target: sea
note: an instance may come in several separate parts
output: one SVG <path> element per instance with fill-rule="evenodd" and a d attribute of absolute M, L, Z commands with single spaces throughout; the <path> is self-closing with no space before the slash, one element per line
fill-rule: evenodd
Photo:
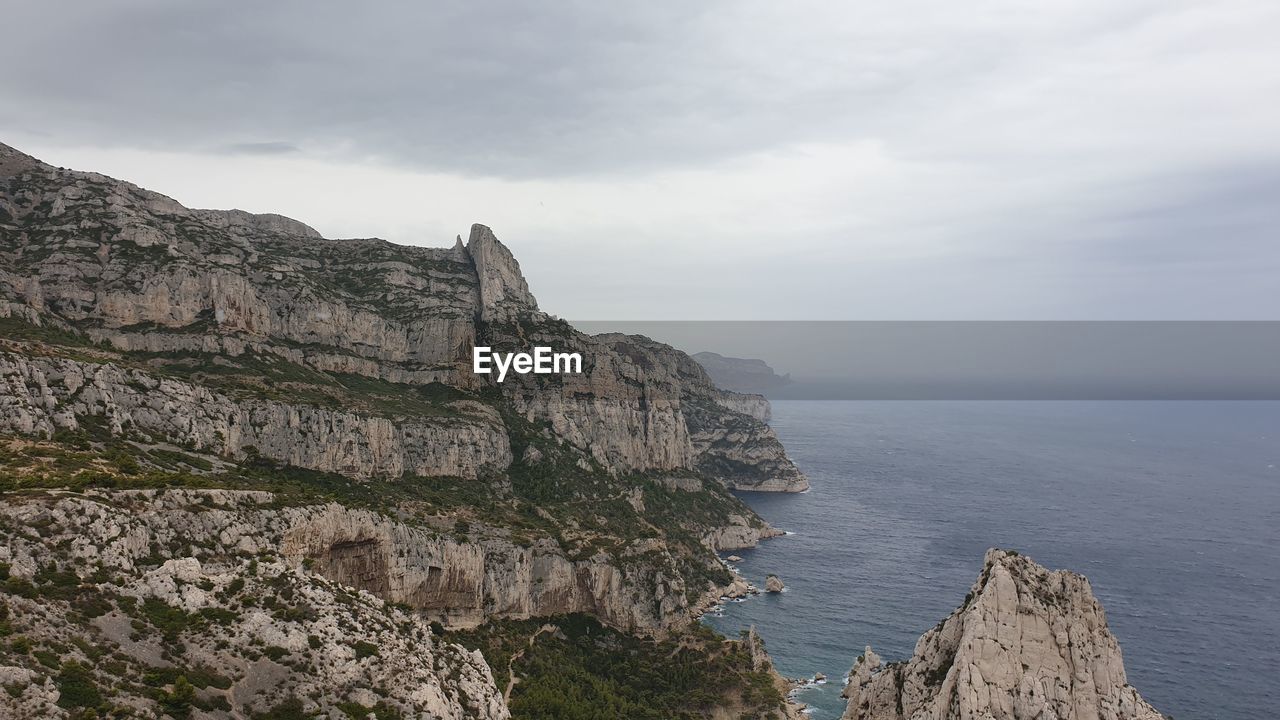
<path fill-rule="evenodd" d="M 743 500 L 787 535 L 740 552 L 739 572 L 761 588 L 768 573 L 779 574 L 787 590 L 730 603 L 704 621 L 729 637 L 754 624 L 782 675 L 795 678 L 827 677 L 797 691 L 814 718 L 838 718 L 845 707 L 839 693 L 852 662 L 868 644 L 887 660 L 908 659 L 919 636 L 957 607 L 979 574 L 987 547 L 1013 548 L 1052 569 L 1068 568 L 1088 576 L 1122 648 L 1129 680 L 1154 707 L 1179 720 L 1253 720 L 1280 717 L 1280 402 L 1134 401 L 775 401 L 771 424 L 813 487 L 804 494 L 742 493 Z"/>

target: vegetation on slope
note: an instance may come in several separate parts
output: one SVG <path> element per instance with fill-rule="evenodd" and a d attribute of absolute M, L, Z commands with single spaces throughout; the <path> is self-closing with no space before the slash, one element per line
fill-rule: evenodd
<path fill-rule="evenodd" d="M 186 449 L 149 447 L 110 435 L 104 427 L 88 424 L 76 432 L 63 431 L 53 440 L 0 438 L 0 496 L 18 497 L 56 488 L 71 492 L 179 487 L 270 490 L 282 505 L 333 501 L 405 516 L 406 507 L 425 516 L 450 510 L 470 519 L 454 526 L 455 534 L 475 533 L 481 521 L 527 532 L 530 538 L 548 533 L 575 548 L 565 531 L 568 526 L 585 527 L 615 514 L 625 530 L 612 529 L 612 542 L 641 527 L 656 536 L 670 532 L 676 544 L 696 541 L 680 522 L 701 523 L 732 506 L 719 507 L 712 492 L 689 504 L 652 478 L 630 478 L 627 485 L 646 488 L 645 500 L 670 527 L 646 524 L 624 499 L 618 507 L 583 499 L 593 486 L 570 483 L 535 492 L 531 485 L 498 500 L 485 483 L 446 478 L 356 482 L 341 476 L 275 465 L 256 457 L 236 465 Z M 705 718 L 713 708 L 731 707 L 743 718 L 774 718 L 783 698 L 769 673 L 756 671 L 742 643 L 728 642 L 699 624 L 661 642 L 609 630 L 587 616 L 573 616 L 525 621 L 495 621 L 475 630 L 450 632 L 446 640 L 481 649 L 505 690 L 514 672 L 510 701 L 515 718 Z M 235 624 L 248 607 L 266 607 L 284 619 L 305 620 L 305 609 L 293 612 L 288 589 L 245 592 L 242 584 L 230 585 L 224 610 L 191 614 L 155 600 L 138 602 L 114 589 L 130 580 L 105 571 L 80 578 L 65 565 L 45 569 L 30 582 L 14 579 L 0 586 L 0 594 L 37 601 L 80 628 L 66 638 L 0 626 L 0 632 L 18 636 L 15 643 L 0 644 L 2 662 L 30 668 L 55 680 L 73 710 L 115 715 L 125 712 L 122 698 L 143 698 L 179 712 L 223 708 L 228 684 L 241 678 L 199 666 L 181 652 L 184 643 L 203 642 L 222 625 Z M 137 640 L 179 649 L 151 665 L 139 664 L 99 637 L 91 620 L 110 613 L 129 617 Z M 138 564 L 138 573 L 188 551 L 176 546 Z M 260 717 L 309 717 L 284 701 Z M 292 666 L 298 659 L 260 645 L 252 653 Z M 42 527 L 0 529 L 39 536 Z M 546 623 L 557 629 L 527 642 Z M 519 493 L 534 493 L 542 504 L 537 506 Z M 702 570 L 702 581 L 724 580 Z M 528 476 L 512 483 L 520 489 Z"/>
<path fill-rule="evenodd" d="M 480 649 L 492 668 L 499 688 L 507 692 L 514 719 L 521 720 L 593 720 L 597 718 L 627 718 L 631 720 L 677 720 L 707 717 L 715 708 L 733 708 L 743 720 L 781 717 L 784 698 L 770 672 L 753 668 L 753 660 L 744 642 L 726 640 L 704 626 L 696 624 L 681 634 L 659 641 L 631 636 L 606 628 L 588 616 L 576 615 L 525 621 L 494 621 L 474 630 L 447 633 L 446 640 Z"/>
<path fill-rule="evenodd" d="M 106 363 L 203 386 L 236 399 L 260 398 L 379 416 L 402 418 L 427 418 L 456 417 L 467 412 L 466 406 L 454 404 L 462 400 L 491 402 L 495 399 L 439 383 L 409 385 L 356 374 L 323 372 L 272 353 L 250 349 L 238 355 L 232 355 L 186 350 L 159 352 L 123 351 L 91 341 L 78 331 L 49 324 L 38 326 L 16 317 L 0 318 L 0 349 L 9 348 L 22 354 L 62 357 L 83 362 Z"/>

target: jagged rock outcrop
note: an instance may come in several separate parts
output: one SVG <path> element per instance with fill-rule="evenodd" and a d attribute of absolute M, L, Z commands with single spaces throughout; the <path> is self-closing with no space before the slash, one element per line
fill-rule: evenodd
<path fill-rule="evenodd" d="M 770 593 L 781 593 L 785 588 L 783 581 L 776 575 L 771 574 L 767 576 L 765 586 L 765 592 Z"/>
<path fill-rule="evenodd" d="M 479 224 L 473 224 L 465 250 L 474 264 L 479 283 L 480 319 L 486 322 L 510 321 L 537 309 L 537 304 L 514 256 L 496 237 L 490 228 Z"/>
<path fill-rule="evenodd" d="M 1163 717 L 1127 683 L 1121 651 L 1086 577 L 1067 571 L 1049 571 L 1015 552 L 992 549 L 986 555 L 983 571 L 962 606 L 918 640 L 912 659 L 884 666 L 869 646 L 854 665 L 844 695 L 850 700 L 844 716 L 847 720 L 943 720 L 973 718 L 1000 720 L 1159 720 Z"/>
<path fill-rule="evenodd" d="M 766 425 L 742 413 L 728 409 L 716 402 L 694 399 L 683 406 L 694 454 L 695 468 L 707 475 L 716 478 L 737 489 L 778 492 L 801 492 L 809 488 L 808 480 L 786 455 L 773 430 Z"/>
<path fill-rule="evenodd" d="M 175 364 L 216 365 L 215 358 L 280 358 L 298 368 L 292 374 L 352 375 L 417 386 L 439 383 L 470 391 L 495 391 L 531 422 L 547 424 L 559 441 L 608 472 L 698 469 L 738 489 L 800 491 L 808 484 L 762 420 L 768 413 L 762 399 L 724 393 L 690 357 L 658 342 L 634 336 L 587 336 L 541 312 L 514 257 L 487 226 L 473 225 L 468 242 L 449 248 L 405 247 L 378 240 L 325 240 L 309 226 L 282 216 L 185 208 L 170 198 L 101 175 L 54 168 L 0 144 L 0 316 L 65 329 L 165 370 Z M 539 340 L 566 352 L 581 351 L 586 365 L 583 375 L 526 376 L 498 385 L 493 377 L 471 373 L 470 349 L 480 343 L 525 350 Z M 413 461 L 387 460 L 366 471 L 375 474 L 413 471 Z M 298 461 L 276 452 L 282 445 L 262 438 L 257 450 L 278 461 Z M 306 415 L 307 393 L 294 393 L 287 403 L 297 415 Z M 365 438 L 325 440 L 362 447 Z M 288 382 L 303 386 L 311 380 L 286 375 Z M 341 459 L 363 463 L 362 450 Z M 395 420 L 374 408 L 363 415 Z M 240 435 L 271 433 L 272 428 L 255 428 Z M 485 462 L 502 459 L 485 448 Z M 331 459 L 309 467 L 336 467 Z M 413 455 L 412 447 L 389 455 Z"/>
<path fill-rule="evenodd" d="M 738 515 L 730 515 L 729 524 L 716 528 L 703 541 L 711 548 L 718 551 L 725 551 L 756 547 L 761 540 L 781 536 L 786 533 L 763 522 L 751 522 L 748 518 Z M 733 560 L 734 555 L 726 559 L 733 563 L 741 560 Z"/>

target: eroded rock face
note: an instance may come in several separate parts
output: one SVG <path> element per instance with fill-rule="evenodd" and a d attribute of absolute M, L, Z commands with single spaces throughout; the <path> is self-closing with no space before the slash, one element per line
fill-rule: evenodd
<path fill-rule="evenodd" d="M 332 505 L 291 518 L 282 540 L 282 554 L 297 562 L 308 562 L 318 572 L 334 581 L 366 590 L 391 601 L 407 604 L 450 626 L 473 626 L 490 617 L 518 619 L 585 612 L 618 629 L 655 634 L 691 622 L 695 611 L 686 596 L 684 581 L 649 554 L 666 552 L 662 544 L 637 540 L 626 552 L 621 564 L 604 555 L 574 560 L 567 557 L 553 541 L 543 540 L 523 548 L 499 536 L 485 536 L 477 527 L 471 530 L 474 538 L 465 542 L 393 521 L 373 513 Z"/>
<path fill-rule="evenodd" d="M 510 321 L 537 309 L 537 304 L 522 274 L 518 263 L 510 251 L 501 243 L 487 226 L 474 223 L 465 249 L 474 265 L 479 284 L 480 318 L 487 322 Z"/>
<path fill-rule="evenodd" d="M 964 718 L 990 718 L 998 720 L 1158 720 L 1163 717 L 1127 683 L 1120 647 L 1108 627 L 1104 613 L 1085 577 L 1068 571 L 1050 571 L 1015 553 L 994 549 L 987 552 L 984 569 L 964 605 L 919 639 L 911 660 L 885 665 L 869 646 L 854 665 L 844 695 L 850 700 L 844 717 L 848 720 L 944 720 Z"/>
<path fill-rule="evenodd" d="M 763 395 L 757 394 L 726 391 L 717 396 L 717 403 L 731 410 L 750 416 L 761 422 L 766 423 L 771 419 L 771 406 L 769 402 Z"/>
<path fill-rule="evenodd" d="M 571 560 L 553 541 L 541 540 L 525 548 L 504 538 L 501 530 L 473 526 L 468 540 L 400 522 L 377 513 L 335 504 L 274 508 L 272 493 L 257 491 L 201 490 L 100 492 L 101 499 L 67 495 L 53 501 L 0 505 L 0 513 L 24 523 L 40 512 L 62 533 L 43 543 L 15 542 L 8 560 L 15 575 L 29 577 L 38 569 L 43 546 L 66 538 L 77 561 L 132 571 L 155 551 L 179 544 L 189 548 L 193 559 L 205 563 L 238 556 L 277 555 L 292 567 L 306 567 L 331 581 L 369 592 L 387 601 L 403 603 L 451 626 L 472 626 L 489 617 L 521 619 L 571 613 L 589 613 L 617 629 L 656 634 L 691 622 L 698 611 L 660 542 L 642 539 L 632 542 L 620 562 L 603 555 Z"/>
<path fill-rule="evenodd" d="M 213 357 L 272 356 L 320 373 L 355 375 L 411 385 L 438 383 L 472 391 L 497 392 L 530 421 L 549 424 L 557 438 L 610 473 L 698 469 L 741 489 L 796 491 L 808 485 L 766 425 L 767 401 L 717 390 L 701 367 L 682 352 L 644 338 L 613 335 L 587 336 L 540 312 L 516 259 L 487 226 L 474 225 L 466 245 L 436 248 L 400 246 L 376 239 L 325 240 L 309 226 L 282 216 L 185 208 L 170 198 L 100 175 L 54 168 L 0 144 L 0 315 L 68 329 L 127 353 Z M 279 414 L 273 410 L 259 419 L 288 428 L 307 426 L 307 437 L 340 447 L 335 458 L 314 458 L 310 448 L 292 457 L 296 432 L 276 443 L 273 428 L 237 424 L 237 435 L 272 459 L 366 476 L 411 472 L 434 465 L 412 457 L 440 455 L 441 449 L 408 447 L 415 442 L 449 445 L 457 440 L 452 430 L 440 436 L 438 423 L 407 423 L 432 428 L 424 438 L 392 437 L 386 415 L 349 421 L 337 413 L 319 413 L 300 396 Z M 588 367 L 578 376 L 530 376 L 498 385 L 493 377 L 471 373 L 470 350 L 479 343 L 527 351 L 538 340 L 565 352 L 582 351 Z M 505 454 L 485 437 L 477 436 L 480 450 L 451 449 L 460 468 L 501 464 Z M 207 419 L 193 417 L 189 434 L 206 434 Z M 214 424 L 245 412 L 222 407 Z M 55 414 L 65 409 L 55 391 Z"/>
<path fill-rule="evenodd" d="M 756 547 L 761 540 L 784 535 L 784 531 L 773 527 L 766 523 L 759 522 L 753 523 L 746 518 L 739 515 L 729 516 L 730 524 L 714 529 L 704 540 L 705 544 L 717 551 L 735 550 Z M 734 560 L 735 555 L 726 559 L 731 562 L 740 562 L 741 558 Z"/>
<path fill-rule="evenodd" d="M 746 415 L 731 410 L 716 402 L 694 400 L 684 406 L 695 457 L 695 467 L 707 475 L 721 480 L 735 489 L 775 492 L 801 492 L 809 488 L 808 480 L 786 455 L 773 430 L 768 426 Z"/>
<path fill-rule="evenodd" d="M 49 435 L 60 429 L 75 430 L 86 417 L 102 418 L 117 435 L 127 432 L 192 446 L 221 455 L 241 457 L 251 448 L 265 456 L 305 468 L 339 473 L 352 477 L 419 475 L 476 478 L 485 470 L 504 470 L 512 460 L 507 432 L 497 414 L 482 404 L 468 402 L 456 416 L 431 420 L 402 421 L 261 398 L 235 399 L 202 386 L 119 367 L 52 357 L 28 357 L 0 351 L 0 432 Z"/>
<path fill-rule="evenodd" d="M 86 596 L 101 604 L 87 619 L 72 619 L 66 600 L 5 595 L 12 622 L 25 637 L 68 648 L 63 661 L 79 662 L 100 688 L 110 688 L 111 703 L 141 717 L 157 717 L 154 690 L 139 691 L 142 670 L 178 663 L 224 679 L 200 690 L 199 696 L 240 717 L 257 716 L 290 700 L 308 717 L 340 705 L 378 707 L 403 717 L 505 720 L 511 715 L 482 655 L 440 639 L 425 618 L 390 605 L 380 597 L 339 584 L 279 551 L 282 530 L 304 522 L 316 512 L 302 508 L 272 509 L 270 493 L 213 491 L 99 493 L 95 496 L 31 497 L 0 504 L 0 561 L 8 564 L 11 577 L 25 584 L 40 573 L 59 570 L 79 583 L 80 610 Z M 18 719 L 80 717 L 79 711 L 59 707 L 59 690 L 51 680 L 19 667 L 0 667 L 7 691 L 0 694 L 0 716 Z M 118 662 L 116 668 L 89 659 L 76 647 L 109 652 Z M 169 617 L 168 629 L 154 628 L 148 618 Z M 174 658 L 172 648 L 181 647 L 181 658 Z"/>

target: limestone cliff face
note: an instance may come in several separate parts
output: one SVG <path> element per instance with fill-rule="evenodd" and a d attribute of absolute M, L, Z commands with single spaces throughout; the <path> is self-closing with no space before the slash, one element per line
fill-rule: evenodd
<path fill-rule="evenodd" d="M 479 300 L 472 264 L 449 250 L 397 246 L 378 240 L 324 241 L 303 224 L 278 216 L 256 216 L 234 211 L 189 210 L 169 198 L 104 176 L 54 169 L 0 145 L 11 175 L 0 178 L 0 288 L 5 296 L 98 333 L 99 337 L 129 344 L 133 336 L 235 334 L 394 363 L 431 367 L 455 365 L 474 337 L 474 319 Z M 153 350 L 180 349 L 192 339 L 173 336 L 167 349 L 159 337 L 147 340 Z"/>
<path fill-rule="evenodd" d="M 0 352 L 0 432 L 50 436 L 59 429 L 76 430 L 87 417 L 103 419 L 116 434 L 130 433 L 158 441 L 168 441 L 227 456 L 242 457 L 251 448 L 262 455 L 302 467 L 360 478 L 378 475 L 397 477 L 404 475 L 478 477 L 482 472 L 502 470 L 512 462 L 509 440 L 500 418 L 490 407 L 476 403 L 459 403 L 456 416 L 412 422 L 258 398 L 235 399 L 202 386 L 119 367 L 52 357 L 26 357 L 10 352 Z"/>
<path fill-rule="evenodd" d="M 180 665 L 200 689 L 192 695 L 204 707 L 218 707 L 227 712 L 195 717 L 256 717 L 293 702 L 293 715 L 278 711 L 271 716 L 312 717 L 341 705 L 400 716 L 457 720 L 505 720 L 511 716 L 484 657 L 437 637 L 426 620 L 371 595 L 334 582 L 303 565 L 301 555 L 283 556 L 280 533 L 324 514 L 328 510 L 270 509 L 271 494 L 214 490 L 100 494 L 96 497 L 52 495 L 10 499 L 0 506 L 0 556 L 11 588 L 45 584 L 47 576 L 60 578 L 62 593 L 10 593 L 4 597 L 11 627 L 28 638 L 62 648 L 64 667 L 79 667 L 79 687 L 100 686 L 118 711 L 145 718 L 177 715 L 154 678 L 144 681 L 143 673 Z M 28 667 L 0 664 L 7 692 L 0 695 L 0 717 L 20 719 L 83 717 L 85 690 L 69 697 L 70 685 Z M 95 653 L 109 653 L 109 664 Z"/>
<path fill-rule="evenodd" d="M 785 532 L 767 524 L 751 524 L 746 517 L 738 516 L 731 516 L 729 524 L 715 529 L 704 539 L 705 543 L 717 551 L 725 551 L 752 548 L 756 547 L 761 540 L 782 536 Z"/>
<path fill-rule="evenodd" d="M 751 393 L 744 393 L 729 391 L 724 391 L 718 395 L 716 399 L 719 404 L 733 411 L 747 415 L 763 423 L 767 423 L 771 418 L 771 406 L 768 400 L 763 395 Z"/>
<path fill-rule="evenodd" d="M 537 304 L 520 270 L 519 264 L 509 250 L 497 240 L 491 229 L 476 223 L 472 228 L 466 248 L 466 252 L 473 262 L 479 285 L 480 319 L 486 322 L 512 320 L 537 309 Z"/>
<path fill-rule="evenodd" d="M 407 604 L 450 626 L 473 626 L 491 617 L 520 619 L 581 612 L 590 614 L 613 627 L 634 632 L 659 633 L 691 622 L 693 610 L 686 596 L 684 582 L 678 575 L 664 572 L 665 563 L 651 562 L 646 554 L 665 552 L 660 543 L 639 541 L 631 545 L 620 564 L 603 555 L 576 560 L 568 559 L 553 541 L 543 540 L 522 548 L 496 534 L 484 537 L 487 529 L 472 527 L 473 540 L 461 541 L 402 524 L 371 513 L 331 505 L 291 519 L 282 544 L 284 555 L 298 562 L 311 560 L 316 571 L 338 582 L 366 590 L 391 601 Z"/>
<path fill-rule="evenodd" d="M 796 491 L 806 482 L 761 418 L 761 401 L 720 391 L 687 355 L 644 337 L 589 336 L 540 311 L 512 254 L 482 225 L 451 249 L 403 247 L 377 240 L 327 240 L 302 223 L 280 216 L 184 208 L 172 199 L 99 175 L 52 168 L 0 144 L 0 505 L 0 568 L 17 628 L 77 665 L 53 665 L 17 646 L 0 667 L 0 715 L 64 717 L 58 688 L 99 686 L 130 714 L 149 715 L 161 704 L 195 702 L 241 717 L 309 715 L 341 704 L 347 713 L 443 718 L 507 718 L 507 708 L 482 657 L 441 641 L 429 622 L 468 627 L 490 619 L 585 613 L 618 630 L 659 637 L 690 623 L 734 581 L 713 550 L 749 546 L 775 532 L 724 486 Z M 538 344 L 583 355 L 583 374 L 514 376 L 504 383 L 471 372 L 471 350 L 481 344 L 523 352 Z M 79 649 L 99 646 L 121 656 L 99 666 Z"/>
<path fill-rule="evenodd" d="M 967 718 L 990 718 L 1001 720 L 1158 720 L 1163 717 L 1127 683 L 1121 651 L 1086 578 L 1067 571 L 1049 571 L 1017 553 L 988 550 L 983 571 L 962 607 L 920 638 L 910 661 L 884 665 L 870 648 L 854 665 L 844 694 L 850 701 L 844 717 L 849 720 L 943 720 Z"/>
<path fill-rule="evenodd" d="M 528 419 L 547 423 L 556 436 L 606 468 L 623 471 L 688 469 L 694 466 L 695 452 L 691 443 L 681 401 L 684 380 L 673 357 L 664 356 L 656 343 L 645 344 L 621 335 L 586 336 L 574 332 L 565 324 L 543 323 L 521 337 L 501 336 L 494 338 L 498 346 L 547 345 L 582 354 L 584 371 L 578 375 L 550 376 L 524 375 L 509 378 L 500 388 L 515 408 Z"/>
<path fill-rule="evenodd" d="M 0 317 L 17 316 L 39 325 L 61 327 L 161 365 L 172 360 L 216 363 L 215 357 L 274 356 L 311 372 L 359 376 L 416 386 L 437 383 L 474 392 L 497 392 L 529 421 L 546 424 L 560 441 L 609 472 L 706 470 L 735 488 L 800 491 L 808 484 L 762 420 L 768 412 L 759 400 L 723 393 L 685 354 L 645 338 L 584 335 L 540 312 L 514 257 L 487 226 L 474 225 L 467 244 L 444 249 L 399 246 L 379 240 L 325 240 L 305 224 L 281 216 L 187 209 L 170 198 L 101 175 L 53 168 L 0 144 Z M 451 444 L 465 440 L 453 425 L 415 420 L 401 433 L 398 420 L 375 408 L 356 419 L 311 408 L 304 392 L 276 406 L 232 409 L 219 401 L 215 418 L 193 417 L 184 431 L 205 448 L 221 430 L 229 452 L 251 445 L 273 459 L 365 475 L 431 470 L 469 475 L 505 457 L 482 423 L 463 424 L 481 440 L 472 456 Z M 493 377 L 471 373 L 470 349 L 479 343 L 526 351 L 538 339 L 564 351 L 580 350 L 588 367 L 582 376 L 530 376 L 498 386 Z M 183 423 L 176 405 L 162 424 Z M 290 449 L 302 433 L 309 439 L 298 452 Z M 282 436 L 265 422 L 290 428 Z M 416 443 L 442 444 L 446 447 L 414 448 Z"/>
<path fill-rule="evenodd" d="M 767 400 L 718 390 L 699 365 L 682 352 L 642 336 L 611 334 L 588 336 L 573 332 L 565 324 L 536 324 L 518 340 L 508 336 L 497 340 L 510 346 L 522 342 L 546 344 L 582 352 L 585 372 L 544 381 L 547 376 L 526 376 L 509 379 L 502 391 L 527 418 L 549 422 L 555 433 L 608 468 L 626 470 L 666 470 L 691 469 L 703 472 L 738 490 L 797 492 L 808 488 L 808 480 L 796 467 L 771 429 L 757 417 L 768 414 Z M 547 382 L 556 383 L 549 392 Z"/>
<path fill-rule="evenodd" d="M 134 573 L 141 563 L 156 561 L 153 554 L 180 545 L 185 551 L 173 559 L 192 558 L 202 563 L 225 563 L 228 557 L 271 555 L 296 568 L 305 568 L 333 582 L 362 590 L 390 602 L 402 603 L 450 626 L 472 626 L 492 617 L 517 619 L 586 612 L 619 629 L 655 634 L 690 623 L 696 614 L 679 576 L 666 570 L 670 563 L 660 542 L 637 539 L 625 552 L 626 562 L 618 563 L 605 556 L 571 559 L 551 540 L 522 547 L 504 537 L 501 529 L 472 525 L 467 541 L 428 527 L 405 524 L 381 514 L 336 504 L 276 507 L 273 494 L 260 491 L 172 490 L 99 493 L 98 497 L 69 496 L 17 505 L 0 505 L 0 514 L 21 518 L 39 512 L 56 522 L 61 537 L 71 542 L 75 558 Z M 18 540 L 9 554 L 10 571 L 25 576 L 36 572 L 44 543 Z"/>
<path fill-rule="evenodd" d="M 699 398 L 684 407 L 695 455 L 695 464 L 698 470 L 739 489 L 778 492 L 800 492 L 809 488 L 808 480 L 787 456 L 772 429 L 763 423 L 743 413 L 734 411 L 721 404 L 717 395 L 712 398 Z"/>

